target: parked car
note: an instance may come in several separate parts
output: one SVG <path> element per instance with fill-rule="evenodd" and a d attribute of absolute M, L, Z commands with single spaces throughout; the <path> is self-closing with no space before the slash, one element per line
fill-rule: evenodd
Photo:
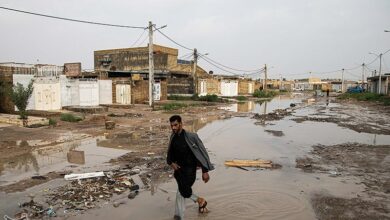
<path fill-rule="evenodd" d="M 296 91 L 303 91 L 304 89 L 300 87 L 298 88 L 294 88 L 291 90 Z"/>
<path fill-rule="evenodd" d="M 350 93 L 362 93 L 363 92 L 363 88 L 360 86 L 354 86 L 356 87 L 351 87 L 347 89 L 347 92 Z"/>

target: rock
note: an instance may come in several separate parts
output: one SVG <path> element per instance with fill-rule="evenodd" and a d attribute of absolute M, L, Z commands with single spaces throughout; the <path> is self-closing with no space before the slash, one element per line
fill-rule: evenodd
<path fill-rule="evenodd" d="M 133 199 L 138 195 L 138 191 L 133 191 L 129 193 L 128 197 L 129 199 Z"/>
<path fill-rule="evenodd" d="M 105 124 L 105 126 L 107 130 L 111 130 L 115 128 L 115 122 L 113 121 L 106 121 Z"/>
<path fill-rule="evenodd" d="M 139 185 L 135 184 L 136 185 L 132 185 L 130 188 L 131 191 L 136 191 L 140 189 Z"/>

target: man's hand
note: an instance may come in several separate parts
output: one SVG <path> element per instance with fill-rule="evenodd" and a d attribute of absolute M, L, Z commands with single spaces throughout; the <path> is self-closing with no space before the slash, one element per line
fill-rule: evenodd
<path fill-rule="evenodd" d="M 206 183 L 209 181 L 210 177 L 208 173 L 209 172 L 204 172 L 206 173 L 202 173 L 202 180 Z"/>
<path fill-rule="evenodd" d="M 179 165 L 175 163 L 171 163 L 171 165 L 170 166 L 174 169 L 172 170 L 176 171 L 181 168 L 180 167 Z"/>

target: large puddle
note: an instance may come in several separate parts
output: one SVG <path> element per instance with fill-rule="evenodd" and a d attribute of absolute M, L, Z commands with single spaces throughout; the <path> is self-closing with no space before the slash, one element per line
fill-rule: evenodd
<path fill-rule="evenodd" d="M 108 161 L 113 158 L 116 158 L 128 152 L 126 150 L 101 147 L 97 144 L 99 140 L 104 139 L 104 137 L 97 138 L 88 138 L 81 140 L 70 141 L 55 145 L 36 148 L 36 149 L 14 157 L 1 162 L 0 166 L 2 166 L 0 180 L 0 185 L 5 185 L 38 175 L 44 175 L 50 172 L 55 171 L 71 170 L 75 172 L 79 171 L 84 172 L 92 171 L 101 169 L 105 167 L 109 167 Z M 38 140 L 28 141 L 16 141 L 16 147 L 22 147 L 35 146 L 39 144 L 45 144 Z"/>
<path fill-rule="evenodd" d="M 193 188 L 195 193 L 208 199 L 211 212 L 206 216 L 198 216 L 197 207 L 193 202 L 187 201 L 186 219 L 316 219 L 310 204 L 310 195 L 315 192 L 325 192 L 348 198 L 364 190 L 362 185 L 356 184 L 360 181 L 354 177 L 349 176 L 334 178 L 327 173 L 305 173 L 295 168 L 295 159 L 309 153 L 312 145 L 318 144 L 329 145 L 351 142 L 355 142 L 367 144 L 390 144 L 390 136 L 360 133 L 340 127 L 333 123 L 311 122 L 296 123 L 290 120 L 293 116 L 261 126 L 255 125 L 255 120 L 241 117 L 215 121 L 200 129 L 198 133 L 210 152 L 211 159 L 217 169 L 210 173 L 211 181 L 205 185 L 199 178 L 201 173 L 198 173 L 198 179 Z M 75 216 L 70 219 L 107 219 L 113 216 L 117 219 L 172 219 L 174 212 L 174 203 L 176 191 L 176 184 L 173 179 L 167 183 L 155 185 L 152 193 L 146 192 L 142 193 L 134 200 L 126 200 L 126 204 L 114 209 L 110 204 L 98 210 L 92 210 L 81 216 Z M 253 169 L 245 170 L 225 167 L 223 161 L 233 159 L 269 159 L 283 166 L 281 169 L 273 170 Z M 267 104 L 267 110 L 289 107 L 290 103 L 299 102 L 300 99 L 275 99 Z M 309 108 L 303 108 L 296 111 L 295 115 L 305 115 L 313 113 Z M 255 109 L 261 109 L 263 103 L 255 104 L 253 108 L 244 112 L 259 112 Z M 268 130 L 275 130 L 282 131 L 282 135 L 276 135 Z M 329 102 L 327 106 L 333 106 Z"/>
<path fill-rule="evenodd" d="M 288 96 L 282 95 L 278 96 L 275 98 L 271 100 L 256 101 L 248 101 L 235 103 L 229 106 L 225 107 L 222 108 L 229 111 L 230 111 L 246 113 L 248 112 L 262 114 L 266 114 L 271 112 L 277 109 L 284 109 L 290 107 L 290 104 L 295 103 L 293 104 L 301 103 L 303 98 L 304 98 L 304 95 L 298 93 L 294 95 L 293 94 Z"/>

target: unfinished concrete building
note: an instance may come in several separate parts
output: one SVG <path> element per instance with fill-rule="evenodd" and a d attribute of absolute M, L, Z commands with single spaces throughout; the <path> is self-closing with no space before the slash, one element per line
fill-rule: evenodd
<path fill-rule="evenodd" d="M 146 47 L 129 48 L 102 50 L 94 51 L 94 64 L 95 70 L 106 72 L 107 78 L 113 79 L 113 90 L 114 96 L 124 96 L 130 97 L 130 103 L 141 103 L 148 100 L 148 86 L 147 82 L 140 82 L 149 78 L 149 49 L 147 45 Z M 166 47 L 158 45 L 153 45 L 155 82 L 154 94 L 155 98 L 163 100 L 167 98 L 167 95 L 180 94 L 194 94 L 194 80 L 192 76 L 193 66 L 192 61 L 178 60 L 178 50 L 173 48 Z M 206 75 L 208 73 L 198 66 L 195 74 L 199 77 Z M 122 84 L 128 85 L 124 90 Z M 114 97 L 113 99 L 114 103 L 117 99 Z M 121 85 L 116 88 L 117 83 Z M 124 91 L 124 93 L 119 92 L 119 90 Z M 140 92 L 138 89 L 145 90 Z"/>

